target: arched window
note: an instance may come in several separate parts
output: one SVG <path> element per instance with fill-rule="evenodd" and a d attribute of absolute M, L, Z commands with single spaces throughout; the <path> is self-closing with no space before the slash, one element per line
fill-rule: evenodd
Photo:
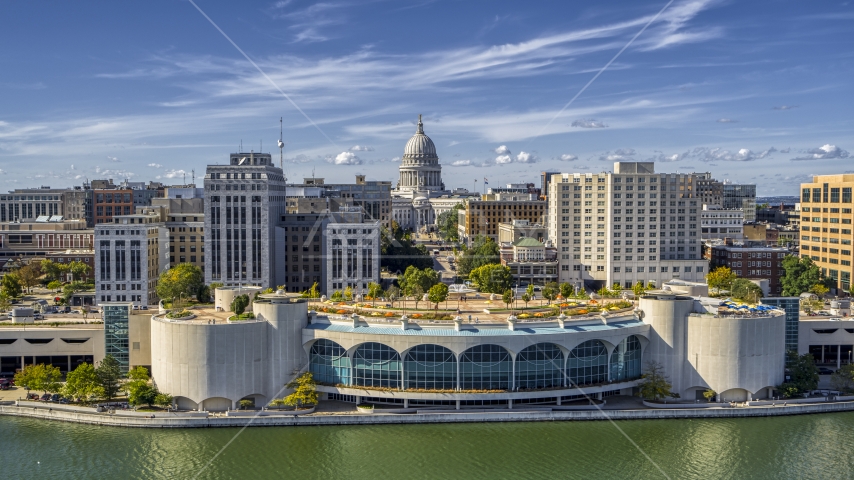
<path fill-rule="evenodd" d="M 507 390 L 511 388 L 512 365 L 510 353 L 501 346 L 488 344 L 475 346 L 462 353 L 460 360 L 460 389 L 465 390 Z"/>
<path fill-rule="evenodd" d="M 315 381 L 325 384 L 336 385 L 340 384 L 345 385 L 350 385 L 350 360 L 345 349 L 335 342 L 325 339 L 320 339 L 311 346 L 310 353 L 310 371 L 313 375 Z"/>
<path fill-rule="evenodd" d="M 641 348 L 640 342 L 636 336 L 632 335 L 621 341 L 612 353 L 610 359 L 610 382 L 631 380 L 640 378 L 642 369 Z"/>
<path fill-rule="evenodd" d="M 431 344 L 417 345 L 409 351 L 404 358 L 404 385 L 405 389 L 454 390 L 457 386 L 457 369 L 455 355 L 448 349 L 438 345 Z"/>
<path fill-rule="evenodd" d="M 360 386 L 394 388 L 400 388 L 401 370 L 401 363 L 399 354 L 393 349 L 386 345 L 374 342 L 369 342 L 358 347 L 353 356 L 353 384 Z"/>
<path fill-rule="evenodd" d="M 516 378 L 515 387 L 519 389 L 539 389 L 563 386 L 563 354 L 559 347 L 550 343 L 540 343 L 525 348 L 517 355 L 515 373 Z"/>
<path fill-rule="evenodd" d="M 604 383 L 607 381 L 608 369 L 608 359 L 607 350 L 603 342 L 596 340 L 589 340 L 576 347 L 570 352 L 567 364 L 567 374 L 572 386 L 581 385 L 588 385 Z"/>

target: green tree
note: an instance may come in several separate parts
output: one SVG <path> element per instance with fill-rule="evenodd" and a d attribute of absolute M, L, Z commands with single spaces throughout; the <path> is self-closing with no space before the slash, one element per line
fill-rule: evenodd
<path fill-rule="evenodd" d="M 92 397 L 99 398 L 104 397 L 104 392 L 99 383 L 95 368 L 91 363 L 82 363 L 66 375 L 66 382 L 62 390 L 64 396 L 83 402 L 89 402 Z"/>
<path fill-rule="evenodd" d="M 287 384 L 287 388 L 294 389 L 294 392 L 284 398 L 284 404 L 300 408 L 305 405 L 316 405 L 319 401 L 319 396 L 316 389 L 316 383 L 311 372 L 306 372 Z"/>
<path fill-rule="evenodd" d="M 432 286 L 428 292 L 428 297 L 429 301 L 435 304 L 435 309 L 438 310 L 439 303 L 443 302 L 447 299 L 449 290 L 447 285 L 443 283 L 438 283 Z"/>
<path fill-rule="evenodd" d="M 196 293 L 197 300 L 201 303 L 210 303 L 212 300 L 211 294 L 211 290 L 209 286 L 203 284 L 199 286 L 199 287 Z"/>
<path fill-rule="evenodd" d="M 238 402 L 239 409 L 242 410 L 248 410 L 246 409 L 254 408 L 254 401 L 252 400 L 247 399 L 243 399 Z"/>
<path fill-rule="evenodd" d="M 478 285 L 480 291 L 490 293 L 502 293 L 510 287 L 512 280 L 512 275 L 509 267 L 499 264 L 488 264 L 479 267 L 471 271 L 469 277 L 472 281 Z"/>
<path fill-rule="evenodd" d="M 194 296 L 198 293 L 200 288 L 204 283 L 204 275 L 198 267 L 189 263 L 180 263 L 161 273 L 156 288 L 157 295 L 162 299 L 169 299 L 173 301 L 173 306 L 176 301 L 185 298 L 190 298 Z"/>
<path fill-rule="evenodd" d="M 247 294 L 235 296 L 230 306 L 232 311 L 237 315 L 240 315 L 244 313 L 249 304 L 249 298 Z"/>
<path fill-rule="evenodd" d="M 19 298 L 22 294 L 22 287 L 20 279 L 16 273 L 12 272 L 3 276 L 2 281 L 0 281 L 0 289 L 11 298 Z"/>
<path fill-rule="evenodd" d="M 644 372 L 638 385 L 639 391 L 639 396 L 648 400 L 659 400 L 665 397 L 674 397 L 675 395 L 672 391 L 672 386 L 664 372 L 663 367 L 659 362 L 651 361 L 646 364 Z"/>
<path fill-rule="evenodd" d="M 509 289 L 508 289 L 503 292 L 502 296 L 502 300 L 505 304 L 507 309 L 508 309 L 513 302 L 515 298 L 513 291 Z"/>
<path fill-rule="evenodd" d="M 633 292 L 636 297 L 640 297 L 641 296 L 645 293 L 646 289 L 642 281 L 639 280 L 633 285 L 632 290 Z"/>
<path fill-rule="evenodd" d="M 720 293 L 721 290 L 730 290 L 732 283 L 736 278 L 735 275 L 729 267 L 725 266 L 720 266 L 709 272 L 706 276 L 707 283 L 709 287 L 715 290 L 715 293 Z"/>
<path fill-rule="evenodd" d="M 25 287 L 28 293 L 30 292 L 32 287 L 40 284 L 41 271 L 40 270 L 40 263 L 32 262 L 21 267 L 17 272 L 18 277 L 22 286 Z"/>
<path fill-rule="evenodd" d="M 80 280 L 89 273 L 91 267 L 87 264 L 83 262 L 79 261 L 72 261 L 67 265 L 67 269 L 72 275 L 72 281 Z"/>
<path fill-rule="evenodd" d="M 747 279 L 741 278 L 737 278 L 732 282 L 731 289 L 731 295 L 737 299 L 745 302 L 756 303 L 763 297 L 762 289 L 756 284 Z"/>
<path fill-rule="evenodd" d="M 392 221 L 390 230 L 382 226 L 381 231 L 381 254 L 380 261 L 382 267 L 386 268 L 391 272 L 402 272 L 411 266 L 421 269 L 428 269 L 433 268 L 433 260 L 423 245 L 416 244 L 411 233 L 401 229 L 397 222 Z"/>
<path fill-rule="evenodd" d="M 407 287 L 407 291 L 409 295 L 414 296 L 415 308 L 418 309 L 418 303 L 423 300 L 423 296 L 425 292 L 424 288 L 420 284 L 416 283 L 417 284 L 409 285 Z"/>
<path fill-rule="evenodd" d="M 821 283 L 815 285 L 810 288 L 810 293 L 812 293 L 816 295 L 820 298 L 822 298 L 829 292 L 829 288 L 823 284 Z"/>
<path fill-rule="evenodd" d="M 526 291 L 521 297 L 521 298 L 525 304 L 525 308 L 527 309 L 528 305 L 532 298 L 532 296 Z"/>
<path fill-rule="evenodd" d="M 339 302 L 343 301 L 343 295 L 341 291 L 339 290 L 334 290 L 329 299 L 335 302 Z"/>
<path fill-rule="evenodd" d="M 314 282 L 311 287 L 307 292 L 307 298 L 320 298 L 321 296 L 318 286 L 318 282 Z"/>
<path fill-rule="evenodd" d="M 21 386 L 28 390 L 40 390 L 44 393 L 54 393 L 60 391 L 61 387 L 60 382 L 62 375 L 58 367 L 42 364 L 27 365 L 20 371 L 15 374 L 14 379 L 16 385 Z"/>
<path fill-rule="evenodd" d="M 209 286 L 211 292 L 215 292 L 216 289 L 224 286 L 224 284 L 220 282 L 212 282 Z"/>
<path fill-rule="evenodd" d="M 59 281 L 55 280 L 53 280 L 47 284 L 47 288 L 51 290 L 61 291 L 62 285 Z"/>
<path fill-rule="evenodd" d="M 353 299 L 353 291 L 351 287 L 347 286 L 343 292 L 343 296 L 345 301 L 352 301 Z"/>
<path fill-rule="evenodd" d="M 372 282 L 368 284 L 368 294 L 372 299 L 372 305 L 374 305 L 377 298 L 382 297 L 384 293 L 382 287 L 379 283 Z"/>
<path fill-rule="evenodd" d="M 41 270 L 49 280 L 60 281 L 64 281 L 64 275 L 68 270 L 67 264 L 58 263 L 48 259 L 43 259 L 40 263 Z"/>
<path fill-rule="evenodd" d="M 559 292 L 559 285 L 555 282 L 548 282 L 542 289 L 541 293 L 543 298 L 547 300 L 550 304 L 556 298 Z"/>
<path fill-rule="evenodd" d="M 459 210 L 464 210 L 465 206 L 462 204 L 456 204 L 451 210 L 444 212 L 437 217 L 437 225 L 440 234 L 445 240 L 455 242 L 459 240 L 458 231 L 458 226 Z"/>
<path fill-rule="evenodd" d="M 159 393 L 156 387 L 146 382 L 130 382 L 133 384 L 128 387 L 128 403 L 133 406 L 145 405 L 150 407 L 154 404 Z"/>
<path fill-rule="evenodd" d="M 782 262 L 784 273 L 781 278 L 782 290 L 781 296 L 798 296 L 803 293 L 808 292 L 814 286 L 822 282 L 821 272 L 818 266 L 807 256 L 801 257 L 790 255 L 784 258 Z"/>
<path fill-rule="evenodd" d="M 611 288 L 612 295 L 617 298 L 621 294 L 623 289 L 619 282 L 614 282 Z"/>
<path fill-rule="evenodd" d="M 119 362 L 111 355 L 107 355 L 98 365 L 95 371 L 98 380 L 98 384 L 103 390 L 103 397 L 109 400 L 113 399 L 121 389 L 122 373 L 122 368 Z"/>
<path fill-rule="evenodd" d="M 611 290 L 604 286 L 597 291 L 598 295 L 603 298 L 607 298 L 612 296 L 612 294 Z"/>
<path fill-rule="evenodd" d="M 416 285 L 421 286 L 422 292 L 428 292 L 431 287 L 439 282 L 438 274 L 433 269 L 419 269 L 410 265 L 406 270 L 402 277 L 398 277 L 398 282 L 403 290 L 406 291 L 410 287 Z"/>
<path fill-rule="evenodd" d="M 500 264 L 500 253 L 498 245 L 489 237 L 479 235 L 474 238 L 471 248 L 464 249 L 458 260 L 458 273 L 463 276 L 469 275 L 474 270 L 484 265 L 495 264 Z"/>
<path fill-rule="evenodd" d="M 156 395 L 154 400 L 154 404 L 164 408 L 168 408 L 172 406 L 173 402 L 173 396 L 162 392 Z"/>
<path fill-rule="evenodd" d="M 574 286 L 566 282 L 562 282 L 559 286 L 560 293 L 563 298 L 566 299 L 570 298 L 574 296 L 575 292 Z"/>
<path fill-rule="evenodd" d="M 653 281 L 649 281 L 646 286 L 646 289 L 649 290 L 654 290 L 656 287 L 654 282 Z"/>
<path fill-rule="evenodd" d="M 830 379 L 832 388 L 844 393 L 850 393 L 854 392 L 854 364 L 846 364 L 832 374 Z"/>
<path fill-rule="evenodd" d="M 789 380 L 777 388 L 786 396 L 789 397 L 816 389 L 819 381 L 819 375 L 812 354 L 808 353 L 800 355 L 793 351 L 788 351 L 787 356 L 788 375 Z"/>
<path fill-rule="evenodd" d="M 12 305 L 12 300 L 8 294 L 4 291 L 0 289 L 0 311 L 6 311 L 10 309 Z"/>
<path fill-rule="evenodd" d="M 712 389 L 708 389 L 703 392 L 703 394 L 704 398 L 708 401 L 710 401 L 716 396 L 716 392 Z"/>

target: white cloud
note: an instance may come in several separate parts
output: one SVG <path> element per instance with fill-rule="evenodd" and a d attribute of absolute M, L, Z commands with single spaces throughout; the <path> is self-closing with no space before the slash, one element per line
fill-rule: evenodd
<path fill-rule="evenodd" d="M 328 161 L 336 165 L 362 165 L 362 160 L 351 152 L 342 152 L 333 158 L 329 156 Z"/>
<path fill-rule="evenodd" d="M 150 163 L 146 166 L 150 167 L 155 168 L 162 168 L 162 165 L 157 163 Z"/>
<path fill-rule="evenodd" d="M 401 159 L 401 157 L 397 156 L 395 157 L 394 157 L 389 161 L 394 162 L 399 162 Z"/>
<path fill-rule="evenodd" d="M 727 118 L 721 118 L 716 121 L 719 123 L 737 123 L 738 121 L 738 120 Z"/>
<path fill-rule="evenodd" d="M 117 157 L 111 156 L 106 156 L 107 160 L 111 162 L 120 162 L 120 161 Z"/>
<path fill-rule="evenodd" d="M 559 158 L 560 160 L 565 161 L 575 161 L 579 158 L 575 155 L 569 154 L 562 154 Z"/>
<path fill-rule="evenodd" d="M 471 160 L 467 159 L 463 159 L 465 160 L 457 160 L 451 163 L 450 166 L 458 167 L 465 166 L 471 166 L 472 164 Z"/>
<path fill-rule="evenodd" d="M 127 170 L 107 169 L 102 169 L 99 165 L 94 168 L 95 173 L 106 178 L 110 178 L 113 177 L 122 179 L 125 178 L 131 178 L 135 176 L 134 172 L 125 171 Z"/>
<path fill-rule="evenodd" d="M 629 148 L 621 148 L 613 151 L 606 152 L 598 156 L 599 161 L 615 162 L 620 161 L 633 161 L 632 156 L 636 155 L 636 150 Z"/>
<path fill-rule="evenodd" d="M 589 128 L 605 128 L 609 126 L 603 123 L 605 122 L 596 121 L 595 119 L 588 119 L 584 120 L 578 120 L 574 121 L 571 125 L 572 127 Z"/>
<path fill-rule="evenodd" d="M 176 170 L 172 169 L 167 171 L 161 175 L 157 176 L 158 179 L 163 178 L 168 179 L 179 178 L 183 178 L 190 173 L 182 169 Z"/>
<path fill-rule="evenodd" d="M 849 158 L 849 152 L 834 145 L 826 144 L 821 147 L 807 150 L 802 153 L 808 154 L 807 155 L 790 159 L 794 161 L 814 160 L 835 159 Z"/>
<path fill-rule="evenodd" d="M 367 152 L 374 151 L 374 147 L 366 146 L 355 145 L 352 147 L 350 147 L 349 151 L 354 152 Z"/>
<path fill-rule="evenodd" d="M 631 148 L 623 149 L 622 148 L 614 151 L 614 154 L 624 156 L 629 156 L 636 155 L 636 150 Z"/>
<path fill-rule="evenodd" d="M 76 170 L 75 165 L 73 164 L 70 165 L 70 170 Z"/>
<path fill-rule="evenodd" d="M 663 162 L 663 163 L 670 162 L 674 162 L 681 161 L 689 157 L 690 153 L 689 151 L 685 151 L 687 152 L 668 155 L 661 152 L 657 152 L 651 157 L 644 161 Z M 684 166 L 679 168 L 685 168 Z"/>
<path fill-rule="evenodd" d="M 775 106 L 774 105 L 773 110 L 788 110 L 792 109 L 797 108 L 799 107 L 796 105 L 782 105 L 780 106 Z"/>
<path fill-rule="evenodd" d="M 495 163 L 500 165 L 512 163 L 513 162 L 513 158 L 509 155 L 499 155 L 499 156 L 495 158 Z"/>
<path fill-rule="evenodd" d="M 776 148 L 772 147 L 762 152 L 756 153 L 749 149 L 745 148 L 740 149 L 736 152 L 732 152 L 728 150 L 718 147 L 713 148 L 705 147 L 699 147 L 692 150 L 691 157 L 704 161 L 723 161 L 744 162 L 753 161 L 766 158 L 772 153 L 777 152 Z"/>
<path fill-rule="evenodd" d="M 499 155 L 509 155 L 511 152 L 509 148 L 505 145 L 501 145 L 494 150 L 495 153 Z"/>
<path fill-rule="evenodd" d="M 537 163 L 537 158 L 534 154 L 522 151 L 516 156 L 516 162 L 521 163 Z"/>

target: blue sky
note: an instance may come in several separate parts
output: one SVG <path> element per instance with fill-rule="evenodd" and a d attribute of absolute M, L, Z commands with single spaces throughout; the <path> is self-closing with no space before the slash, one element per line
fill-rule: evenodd
<path fill-rule="evenodd" d="M 397 180 L 397 162 L 420 114 L 424 114 L 425 130 L 437 145 L 446 186 L 472 188 L 474 179 L 490 178 L 490 185 L 539 180 L 538 171 L 610 171 L 613 160 L 656 160 L 658 171 L 710 171 L 719 179 L 758 184 L 759 195 L 796 195 L 798 185 L 812 174 L 848 172 L 854 141 L 854 42 L 854 7 L 848 2 L 674 0 L 570 106 L 563 108 L 668 2 L 470 1 L 342 1 L 195 2 L 263 70 L 265 77 L 187 0 L 154 0 L 147 2 L 2 2 L 0 12 L 5 27 L 0 32 L 0 188 L 77 185 L 86 177 L 179 182 L 194 169 L 200 177 L 206 165 L 225 161 L 242 141 L 245 150 L 262 148 L 278 157 L 279 116 L 284 118 L 285 170 L 291 181 L 315 174 L 336 182 L 350 182 L 358 172 L 379 180 Z"/>

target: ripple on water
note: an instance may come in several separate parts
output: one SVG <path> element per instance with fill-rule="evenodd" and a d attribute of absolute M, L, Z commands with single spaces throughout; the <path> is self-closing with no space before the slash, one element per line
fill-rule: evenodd
<path fill-rule="evenodd" d="M 284 427 L 248 428 L 235 438 L 240 429 L 126 429 L 70 424 L 0 416 L 4 478 L 42 477 L 71 478 L 192 478 L 209 463 L 200 478 L 212 479 L 284 477 L 370 479 L 409 478 L 663 478 L 653 462 L 672 478 L 756 479 L 850 477 L 854 471 L 854 413 L 771 418 L 602 422 L 563 422 L 376 426 Z M 229 446 L 214 460 L 215 456 L 230 440 Z"/>

